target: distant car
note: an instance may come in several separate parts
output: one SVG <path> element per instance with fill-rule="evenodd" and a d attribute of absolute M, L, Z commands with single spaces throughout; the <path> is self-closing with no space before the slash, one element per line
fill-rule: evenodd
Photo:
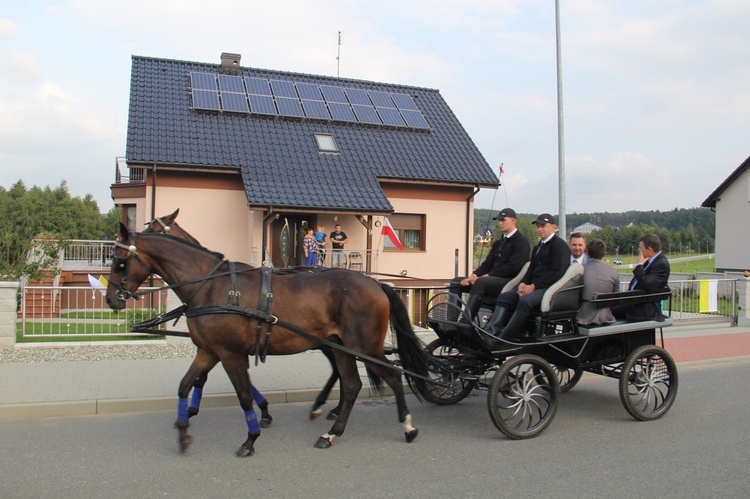
<path fill-rule="evenodd" d="M 622 261 L 620 257 L 616 257 L 614 260 L 614 265 L 618 265 L 616 266 L 622 265 Z"/>

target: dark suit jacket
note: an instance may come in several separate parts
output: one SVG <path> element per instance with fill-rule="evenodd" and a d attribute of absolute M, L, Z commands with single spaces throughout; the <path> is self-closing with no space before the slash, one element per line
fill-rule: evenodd
<path fill-rule="evenodd" d="M 530 244 L 527 238 L 520 231 L 516 231 L 511 237 L 498 239 L 492 246 L 490 252 L 485 260 L 474 272 L 475 275 L 480 276 L 487 274 L 490 276 L 511 279 L 517 275 L 525 263 L 529 260 L 530 254 Z"/>
<path fill-rule="evenodd" d="M 545 289 L 549 287 L 561 278 L 570 265 L 570 249 L 566 241 L 556 235 L 546 243 L 540 242 L 532 251 L 531 261 L 528 269 L 521 282 L 528 285 L 533 283 L 537 290 L 541 289 Z"/>
<path fill-rule="evenodd" d="M 659 253 L 648 265 L 637 265 L 633 271 L 634 276 L 630 284 L 629 289 L 634 289 L 643 290 L 649 293 L 660 291 L 667 287 L 670 271 L 669 263 L 663 253 Z M 634 321 L 651 320 L 656 320 L 661 321 L 664 317 L 661 311 L 660 302 L 647 303 L 631 305 L 626 312 L 626 319 Z"/>

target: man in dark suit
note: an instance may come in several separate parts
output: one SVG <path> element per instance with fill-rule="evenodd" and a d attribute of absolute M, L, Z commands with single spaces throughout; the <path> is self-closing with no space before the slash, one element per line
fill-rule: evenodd
<path fill-rule="evenodd" d="M 640 251 L 639 262 L 632 271 L 634 276 L 629 285 L 629 290 L 642 290 L 648 293 L 663 291 L 667 286 L 670 273 L 670 266 L 668 261 L 661 251 L 661 242 L 657 235 L 649 233 L 642 236 L 639 240 L 639 247 Z M 630 321 L 637 321 L 652 320 L 663 321 L 664 317 L 661 311 L 660 302 L 650 302 L 630 305 L 623 305 L 611 308 L 615 316 L 618 320 L 623 318 Z"/>
<path fill-rule="evenodd" d="M 450 284 L 450 291 L 455 294 L 468 291 L 469 295 L 466 303 L 466 307 L 472 319 L 477 314 L 485 297 L 496 298 L 508 281 L 517 275 L 525 263 L 529 260 L 530 250 L 530 244 L 528 240 L 516 227 L 516 212 L 510 208 L 503 208 L 494 219 L 498 221 L 498 225 L 504 236 L 494 242 L 486 259 L 469 277 L 458 277 L 453 279 Z"/>
<path fill-rule="evenodd" d="M 611 308 L 598 309 L 591 301 L 597 294 L 617 292 L 620 290 L 620 282 L 618 273 L 616 269 L 602 260 L 606 252 L 606 244 L 602 239 L 594 238 L 588 243 L 587 250 L 589 261 L 584 265 L 582 299 L 582 304 L 576 318 L 579 325 L 593 325 L 614 323 L 616 319 L 613 314 Z"/>
<path fill-rule="evenodd" d="M 522 335 L 526 321 L 532 310 L 540 304 L 546 289 L 561 278 L 570 265 L 570 259 L 571 251 L 565 239 L 557 236 L 555 219 L 549 214 L 540 214 L 533 223 L 537 226 L 537 233 L 540 238 L 538 245 L 533 249 L 529 268 L 517 287 L 498 296 L 494 313 L 487 326 L 488 331 L 497 338 L 508 341 L 520 339 Z"/>

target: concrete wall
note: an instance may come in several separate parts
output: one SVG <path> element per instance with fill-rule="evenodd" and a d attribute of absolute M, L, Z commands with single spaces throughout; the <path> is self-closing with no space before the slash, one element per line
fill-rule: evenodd
<path fill-rule="evenodd" d="M 20 283 L 12 281 L 10 282 L 0 282 L 0 348 L 13 348 L 15 344 L 17 310 L 16 293 Z"/>

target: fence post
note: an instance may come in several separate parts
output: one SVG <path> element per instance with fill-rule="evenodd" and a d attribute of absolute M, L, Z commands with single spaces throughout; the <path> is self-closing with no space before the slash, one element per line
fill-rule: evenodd
<path fill-rule="evenodd" d="M 15 281 L 4 281 L 0 283 L 0 348 L 13 348 L 15 344 L 17 315 L 17 302 L 16 297 L 19 286 L 19 282 Z"/>
<path fill-rule="evenodd" d="M 737 325 L 742 327 L 750 325 L 750 278 L 746 277 L 741 277 L 737 279 L 737 290 L 739 298 L 738 303 L 738 320 Z"/>

